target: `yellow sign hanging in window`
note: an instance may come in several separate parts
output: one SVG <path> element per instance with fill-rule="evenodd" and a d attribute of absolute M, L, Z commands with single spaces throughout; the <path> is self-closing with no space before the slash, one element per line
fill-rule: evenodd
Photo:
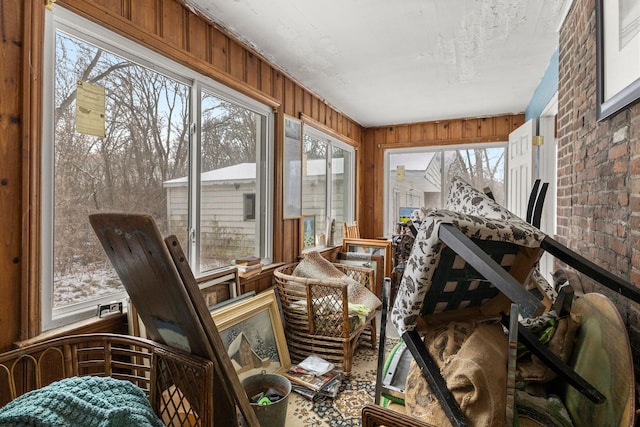
<path fill-rule="evenodd" d="M 78 81 L 77 85 L 76 100 L 76 132 L 103 137 L 105 136 L 105 111 L 106 107 L 105 88 L 101 86 L 95 85 L 82 81 Z"/>

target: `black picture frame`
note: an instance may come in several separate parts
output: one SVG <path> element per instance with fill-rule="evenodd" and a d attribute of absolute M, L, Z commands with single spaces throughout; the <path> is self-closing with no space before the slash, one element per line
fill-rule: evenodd
<path fill-rule="evenodd" d="M 602 121 L 616 113 L 640 100 L 640 62 L 636 70 L 631 71 L 631 77 L 619 74 L 621 70 L 629 71 L 627 67 L 616 66 L 616 62 L 620 60 L 625 56 L 624 47 L 632 43 L 640 43 L 640 28 L 634 28 L 625 33 L 628 40 L 624 40 L 620 30 L 623 19 L 620 15 L 625 13 L 624 0 L 596 0 L 596 117 L 597 121 Z M 610 94 L 606 84 L 607 80 L 617 76 L 624 86 Z M 613 42 L 617 48 L 619 42 L 624 46 L 622 50 L 607 49 L 607 46 L 612 47 Z M 613 77 L 611 73 L 619 73 Z M 634 21 L 631 19 L 624 22 Z"/>

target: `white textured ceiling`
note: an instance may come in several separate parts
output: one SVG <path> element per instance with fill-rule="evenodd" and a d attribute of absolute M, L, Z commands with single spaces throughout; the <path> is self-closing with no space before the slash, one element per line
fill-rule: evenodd
<path fill-rule="evenodd" d="M 246 0 L 185 0 L 193 9 L 222 26 L 335 108 L 366 127 L 394 124 L 524 112 L 558 45 L 558 30 L 572 0 Z"/>

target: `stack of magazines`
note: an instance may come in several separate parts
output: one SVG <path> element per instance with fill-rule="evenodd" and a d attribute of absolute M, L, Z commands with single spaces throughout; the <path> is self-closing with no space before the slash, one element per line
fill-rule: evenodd
<path fill-rule="evenodd" d="M 342 372 L 335 369 L 335 365 L 315 355 L 311 355 L 297 365 L 292 366 L 284 375 L 291 381 L 292 386 L 292 390 L 298 393 L 309 400 L 317 400 L 327 398 L 335 398 L 339 391 L 343 378 Z"/>

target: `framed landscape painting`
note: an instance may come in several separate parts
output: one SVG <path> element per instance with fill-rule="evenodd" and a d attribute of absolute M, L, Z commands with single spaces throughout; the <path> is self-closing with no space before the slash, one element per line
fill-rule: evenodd
<path fill-rule="evenodd" d="M 213 311 L 211 315 L 218 329 L 225 348 L 240 379 L 263 372 L 270 373 L 281 373 L 289 369 L 291 363 L 279 310 L 274 291 L 265 291 L 251 298 L 247 298 Z"/>

